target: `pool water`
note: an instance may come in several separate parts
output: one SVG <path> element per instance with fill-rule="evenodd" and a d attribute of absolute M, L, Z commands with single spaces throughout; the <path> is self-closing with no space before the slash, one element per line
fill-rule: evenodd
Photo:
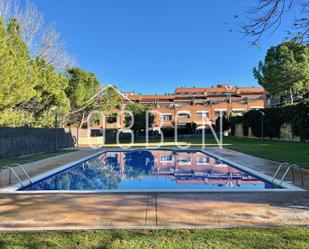
<path fill-rule="evenodd" d="M 135 191 L 186 190 L 259 190 L 272 188 L 271 184 L 253 176 L 199 151 L 148 150 L 135 150 L 131 151 L 126 151 L 106 152 L 42 180 L 20 190 L 104 190 Z"/>

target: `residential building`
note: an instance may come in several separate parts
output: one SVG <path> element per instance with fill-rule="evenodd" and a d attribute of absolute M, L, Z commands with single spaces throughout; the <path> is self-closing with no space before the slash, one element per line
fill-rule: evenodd
<path fill-rule="evenodd" d="M 229 116 L 241 116 L 246 112 L 253 109 L 262 109 L 267 107 L 267 94 L 263 87 L 239 87 L 226 84 L 207 88 L 184 87 L 176 88 L 175 92 L 171 94 L 157 95 L 143 95 L 132 93 L 133 92 L 123 94 L 121 106 L 116 112 L 120 113 L 125 109 L 127 104 L 131 102 L 139 103 L 145 105 L 151 110 L 155 117 L 153 128 L 158 130 L 158 127 L 173 127 L 176 125 L 180 127 L 190 123 L 195 123 L 197 128 L 207 128 L 209 125 L 209 121 L 213 124 L 220 115 Z M 115 122 L 105 122 L 103 117 L 92 124 L 92 129 L 111 128 L 125 128 L 124 117 L 120 115 L 119 124 Z"/>
<path fill-rule="evenodd" d="M 123 108 L 125 108 L 126 104 L 131 101 L 148 106 L 155 116 L 154 127 L 170 127 L 176 124 L 179 126 L 194 122 L 198 127 L 205 124 L 206 116 L 213 124 L 220 115 L 233 116 L 241 116 L 246 112 L 253 109 L 264 109 L 267 105 L 265 88 L 255 87 L 237 87 L 226 84 L 208 88 L 194 88 L 183 87 L 177 88 L 173 94 L 157 95 L 139 95 L 132 93 L 125 94 L 126 98 L 123 99 Z"/>

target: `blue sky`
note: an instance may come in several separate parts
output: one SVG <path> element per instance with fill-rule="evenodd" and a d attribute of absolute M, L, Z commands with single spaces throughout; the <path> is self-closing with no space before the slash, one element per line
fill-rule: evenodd
<path fill-rule="evenodd" d="M 221 83 L 230 83 L 240 86 L 258 86 L 252 75 L 252 68 L 257 65 L 258 61 L 264 58 L 267 48 L 281 42 L 284 36 L 285 23 L 275 35 L 265 37 L 259 44 L 260 49 L 249 45 L 247 40 L 242 38 L 240 33 L 227 31 L 238 27 L 233 15 L 242 13 L 253 1 L 239 0 L 219 0 L 215 1 L 205 0 L 62 0 L 34 0 L 44 15 L 46 22 L 55 23 L 67 45 L 68 51 L 76 57 L 80 67 L 95 73 L 100 80 L 102 84 L 110 83 L 115 84 L 123 91 L 134 91 L 147 94 L 173 92 L 176 87 L 184 86 L 207 87 Z"/>

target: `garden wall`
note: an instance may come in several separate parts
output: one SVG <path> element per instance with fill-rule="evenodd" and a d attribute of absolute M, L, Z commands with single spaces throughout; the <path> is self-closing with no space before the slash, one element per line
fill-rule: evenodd
<path fill-rule="evenodd" d="M 285 124 L 281 125 L 280 132 L 280 136 L 278 137 L 264 137 L 264 139 L 269 139 L 285 141 L 301 141 L 300 137 L 298 136 L 294 136 L 293 133 L 291 124 L 287 123 L 283 123 Z M 253 138 L 260 139 L 260 137 L 254 136 L 252 133 L 252 129 L 250 126 L 248 129 L 248 134 L 249 135 L 245 136 L 243 130 L 243 125 L 244 124 L 240 123 L 236 125 L 235 128 L 234 136 L 244 138 Z"/>
<path fill-rule="evenodd" d="M 36 128 L 20 127 L 16 128 L 6 127 L 0 127 L 0 159 L 32 154 L 55 151 L 56 145 L 58 149 L 73 147 L 72 135 L 69 129 L 64 129 L 60 128 L 56 129 L 50 128 Z"/>
<path fill-rule="evenodd" d="M 242 117 L 231 117 L 231 134 L 240 137 L 262 138 L 260 137 L 291 141 L 309 141 L 309 101 L 304 101 L 294 105 L 288 105 L 283 107 L 269 108 L 261 110 L 252 110 L 248 112 Z"/>

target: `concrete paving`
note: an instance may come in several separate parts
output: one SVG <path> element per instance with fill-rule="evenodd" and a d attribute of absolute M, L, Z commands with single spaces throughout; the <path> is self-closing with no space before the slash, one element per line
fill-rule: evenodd
<path fill-rule="evenodd" d="M 218 147 L 208 147 L 205 149 L 234 162 L 244 165 L 255 170 L 257 170 L 271 176 L 273 176 L 279 166 L 283 162 L 278 162 L 261 158 L 225 148 L 221 149 Z M 305 189 L 309 190 L 309 170 L 305 169 L 302 169 L 304 173 L 304 186 L 301 185 L 300 171 L 294 169 L 295 177 L 295 182 L 294 184 Z M 283 168 L 277 176 L 280 180 L 286 169 L 287 168 Z M 290 172 L 285 179 L 292 182 L 292 176 Z"/>
<path fill-rule="evenodd" d="M 186 194 L 182 193 L 164 194 L 80 194 L 75 193 L 69 194 L 0 194 L 0 229 L 64 229 L 126 227 L 130 228 L 165 227 L 204 227 L 209 228 L 218 227 L 222 228 L 229 227 L 258 227 L 281 226 L 309 226 L 309 197 L 308 192 L 290 192 L 262 193 L 258 192 L 244 193 L 230 193 L 210 193 Z M 207 148 L 212 152 L 220 154 L 233 161 L 243 164 L 272 175 L 278 163 L 225 149 L 220 151 L 216 148 Z M 35 175 L 60 166 L 67 162 L 74 161 L 97 151 L 80 151 L 62 155 L 25 166 L 31 170 L 31 174 Z M 305 174 L 306 189 L 308 185 L 308 170 Z"/>
<path fill-rule="evenodd" d="M 48 158 L 38 161 L 30 163 L 24 164 L 22 165 L 31 178 L 37 176 L 41 174 L 57 168 L 68 163 L 81 159 L 85 157 L 93 154 L 97 152 L 97 150 L 79 150 L 68 153 Z M 18 181 L 12 174 L 11 179 L 11 184 L 10 181 L 10 174 L 9 170 L 4 170 L 0 176 L 0 188 L 3 187 L 18 183 Z M 27 178 L 19 167 L 15 167 L 14 169 L 21 180 L 26 180 Z"/>

